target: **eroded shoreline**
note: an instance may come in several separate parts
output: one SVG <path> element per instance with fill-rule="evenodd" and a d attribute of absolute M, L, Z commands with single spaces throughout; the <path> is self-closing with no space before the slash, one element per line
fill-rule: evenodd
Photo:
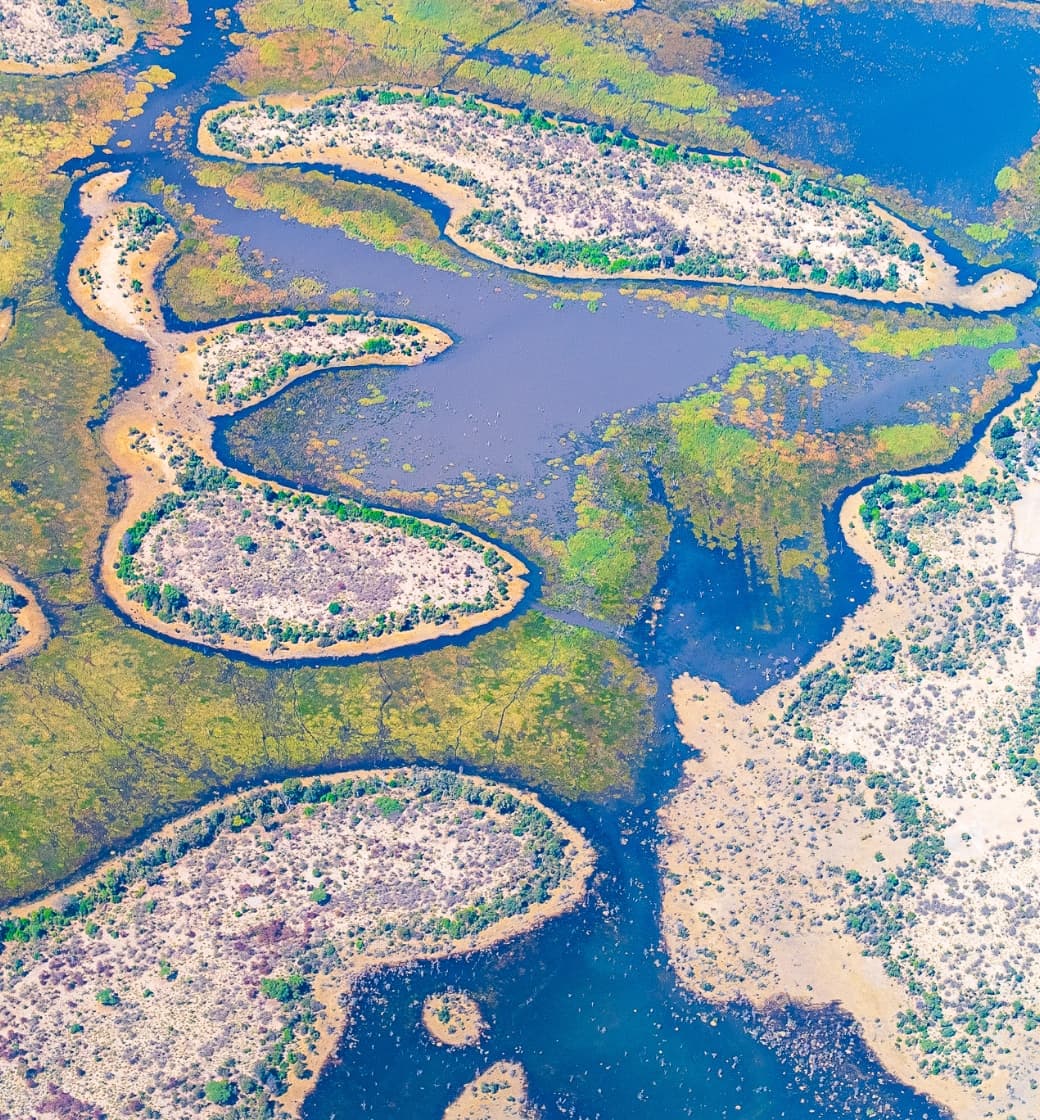
<path fill-rule="evenodd" d="M 699 755 L 685 764 L 682 785 L 659 814 L 668 838 L 661 850 L 664 935 L 679 981 L 703 998 L 720 1002 L 838 1004 L 854 1017 L 871 1049 L 894 1075 L 949 1108 L 959 1120 L 1018 1115 L 1036 1098 L 1029 1080 L 1040 1059 L 1032 1025 L 1040 997 L 1040 976 L 1028 947 L 1036 932 L 1027 901 L 1040 861 L 1033 839 L 1038 808 L 1032 723 L 1040 649 L 1035 595 L 1040 573 L 1030 515 L 1039 495 L 1035 387 L 996 419 L 966 466 L 882 480 L 846 498 L 839 517 L 848 542 L 872 568 L 877 590 L 794 681 L 776 686 L 744 707 L 711 682 L 678 678 L 673 693 L 683 738 Z"/>

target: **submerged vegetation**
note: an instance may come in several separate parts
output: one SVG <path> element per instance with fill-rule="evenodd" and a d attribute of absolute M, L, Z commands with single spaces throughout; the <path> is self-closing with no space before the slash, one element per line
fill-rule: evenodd
<path fill-rule="evenodd" d="M 380 249 L 405 255 L 420 264 L 456 271 L 462 269 L 461 256 L 440 235 L 440 231 L 428 212 L 394 192 L 370 185 L 345 182 L 323 171 L 278 167 L 248 167 L 243 164 L 210 161 L 196 163 L 194 174 L 200 185 L 221 188 L 237 207 L 252 210 L 273 210 L 304 225 L 316 228 L 338 228 L 349 238 L 365 241 Z"/>

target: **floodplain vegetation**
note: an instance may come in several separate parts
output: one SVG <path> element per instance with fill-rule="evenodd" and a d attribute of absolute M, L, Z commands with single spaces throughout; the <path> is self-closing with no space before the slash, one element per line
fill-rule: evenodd
<path fill-rule="evenodd" d="M 420 640 L 508 613 L 523 593 L 522 564 L 461 529 L 340 500 L 275 489 L 220 467 L 212 451 L 213 411 L 232 412 L 254 398 L 269 396 L 288 380 L 327 366 L 419 361 L 449 344 L 447 337 L 419 324 L 370 316 L 294 316 L 235 323 L 190 336 L 165 331 L 153 282 L 154 271 L 171 250 L 174 236 L 163 216 L 150 206 L 114 203 L 111 195 L 125 177 L 105 175 L 84 185 L 82 203 L 94 221 L 73 266 L 72 289 L 82 308 L 98 322 L 149 345 L 154 365 L 150 379 L 119 402 L 106 423 L 106 445 L 131 477 L 131 497 L 105 548 L 105 583 L 132 616 L 170 635 L 274 658 L 288 653 L 341 654 Z M 199 409 L 204 400 L 212 406 L 208 416 Z"/>
<path fill-rule="evenodd" d="M 954 270 L 923 236 L 863 197 L 738 157 L 717 157 L 671 145 L 649 144 L 606 128 L 552 119 L 538 112 L 505 110 L 471 98 L 358 89 L 352 94 L 336 93 L 308 102 L 259 102 L 228 106 L 206 115 L 199 135 L 202 151 L 258 162 L 334 161 L 359 170 L 378 170 L 427 187 L 453 207 L 447 234 L 470 251 L 516 268 L 552 276 L 654 276 L 840 291 L 856 297 L 976 304 L 980 288 L 959 290 Z M 994 278 L 982 297 L 989 308 L 1019 303 L 1033 290 L 1030 281 L 1005 272 Z"/>
<path fill-rule="evenodd" d="M 1040 925 L 1031 887 L 1040 871 L 1040 833 L 1035 825 L 1040 795 L 1040 596 L 1040 532 L 1040 413 L 1035 392 L 992 424 L 985 442 L 965 471 L 900 478 L 886 476 L 845 503 L 841 525 L 874 569 L 878 590 L 794 684 L 781 684 L 743 708 L 711 683 L 682 677 L 674 689 L 684 737 L 701 755 L 686 765 L 682 787 L 661 815 L 669 836 L 662 849 L 665 941 L 682 982 L 711 999 L 792 999 L 813 1004 L 839 1002 L 858 1020 L 867 1040 L 890 1069 L 964 1118 L 1030 1116 L 1040 1064 L 1040 970 L 1035 965 Z"/>
<path fill-rule="evenodd" d="M 113 402 L 118 365 L 98 334 L 64 306 L 64 277 L 56 273 L 67 194 L 75 185 L 62 166 L 111 141 L 113 124 L 149 92 L 128 91 L 125 73 L 105 69 L 44 80 L 11 74 L 0 79 L 0 330 L 0 392 L 5 408 L 0 440 L 5 466 L 0 492 L 0 557 L 15 563 L 47 611 L 53 632 L 41 651 L 0 672 L 0 695 L 9 749 L 0 778 L 0 898 L 5 902 L 38 892 L 173 813 L 186 812 L 214 790 L 317 767 L 354 766 L 369 758 L 424 759 L 509 773 L 568 798 L 615 796 L 629 790 L 652 728 L 653 683 L 616 640 L 530 612 L 467 643 L 391 661 L 276 669 L 202 654 L 127 624 L 99 599 L 94 577 L 100 541 L 106 539 L 121 492 L 95 426 Z M 305 277 L 284 288 L 253 272 L 249 248 L 216 233 L 197 214 L 180 246 L 194 243 L 165 274 L 164 293 L 184 307 L 184 317 L 205 322 L 302 305 Z M 152 20 L 141 30 L 151 41 L 176 19 L 179 4 L 132 5 L 136 17 Z M 306 306 L 356 309 L 332 292 L 317 303 L 311 281 Z"/>
<path fill-rule="evenodd" d="M 537 801 L 501 785 L 434 769 L 391 769 L 262 787 L 172 826 L 124 860 L 102 870 L 85 888 L 0 920 L 0 1093 L 4 1115 L 17 1119 L 44 1114 L 85 1117 L 140 1114 L 172 1120 L 198 1116 L 252 1118 L 293 1116 L 342 1028 L 353 982 L 368 968 L 469 951 L 517 935 L 576 905 L 583 897 L 595 857 L 585 838 Z"/>

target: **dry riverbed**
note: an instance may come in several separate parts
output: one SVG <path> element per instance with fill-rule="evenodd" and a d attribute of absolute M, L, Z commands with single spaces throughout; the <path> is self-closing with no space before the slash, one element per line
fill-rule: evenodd
<path fill-rule="evenodd" d="M 93 223 L 70 269 L 70 289 L 78 304 L 95 322 L 147 345 L 153 369 L 143 384 L 122 394 L 103 428 L 104 445 L 126 479 L 127 502 L 104 544 L 102 577 L 106 591 L 133 620 L 164 635 L 271 659 L 364 654 L 461 632 L 510 612 L 524 595 L 526 569 L 520 560 L 461 528 L 293 490 L 278 489 L 220 465 L 213 450 L 214 419 L 274 393 L 294 379 L 327 367 L 418 363 L 445 350 L 451 339 L 428 325 L 367 315 L 270 316 L 192 332 L 167 332 L 154 284 L 156 270 L 175 245 L 174 232 L 154 208 L 114 200 L 127 176 L 106 174 L 85 183 L 80 201 Z"/>
<path fill-rule="evenodd" d="M 440 771 L 398 769 L 267 786 L 194 815 L 95 878 L 90 889 L 58 896 L 19 916 L 0 917 L 0 1092 L 5 1118 L 24 1120 L 40 1115 L 160 1115 L 165 1119 L 224 1114 L 224 1106 L 237 1101 L 257 1109 L 270 1102 L 276 1116 L 293 1115 L 344 1025 L 352 986 L 361 973 L 374 967 L 470 951 L 519 934 L 572 907 L 583 897 L 595 857 L 584 837 L 534 799 L 493 783 Z"/>
<path fill-rule="evenodd" d="M 419 185 L 452 207 L 446 234 L 471 252 L 514 268 L 549 276 L 671 278 L 840 292 L 860 299 L 909 301 L 992 311 L 1024 302 L 1036 287 L 1029 278 L 1000 269 L 971 286 L 959 285 L 956 270 L 921 233 L 869 200 L 738 157 L 719 157 L 646 143 L 607 130 L 444 95 L 422 95 L 396 89 L 239 103 L 208 113 L 200 126 L 199 143 L 203 153 L 262 163 L 330 163 Z"/>
<path fill-rule="evenodd" d="M 839 1004 L 855 1017 L 868 1043 L 892 1072 L 948 1107 L 958 1119 L 1035 1116 L 1040 1060 L 1040 911 L 1034 901 L 1040 861 L 1040 557 L 1018 546 L 1035 542 L 1014 529 L 1040 485 L 1036 393 L 997 424 L 965 472 L 881 482 L 848 500 L 841 513 L 842 527 L 874 569 L 878 591 L 800 676 L 742 707 L 711 682 L 682 677 L 673 689 L 682 733 L 697 755 L 686 764 L 682 786 L 660 815 L 668 838 L 661 851 L 664 938 L 680 981 L 709 1000 Z"/>

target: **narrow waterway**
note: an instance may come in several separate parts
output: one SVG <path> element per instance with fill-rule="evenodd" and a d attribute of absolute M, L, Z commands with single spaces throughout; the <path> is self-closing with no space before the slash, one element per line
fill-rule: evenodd
<path fill-rule="evenodd" d="M 558 806 L 588 832 L 601 855 L 595 889 L 582 909 L 492 953 L 373 975 L 362 987 L 344 1043 L 305 1106 L 307 1120 L 362 1117 L 435 1120 L 475 1073 L 502 1056 L 521 1060 L 529 1074 L 533 1098 L 551 1116 L 632 1120 L 636 1118 L 939 1117 L 939 1110 L 887 1077 L 834 1010 L 777 1012 L 766 1021 L 738 1008 L 722 1012 L 678 989 L 659 944 L 656 808 L 675 787 L 686 752 L 674 730 L 669 694 L 674 675 L 686 671 L 719 680 L 745 701 L 808 659 L 870 592 L 867 572 L 829 524 L 830 565 L 826 581 L 808 577 L 771 588 L 739 549 L 732 556 L 699 544 L 678 515 L 656 595 L 664 604 L 652 632 L 644 618 L 622 640 L 659 685 L 658 732 L 648 747 L 635 798 L 621 803 Z M 150 180 L 161 176 L 224 232 L 247 237 L 281 278 L 307 274 L 334 289 L 359 287 L 367 304 L 387 314 L 406 314 L 444 326 L 458 342 L 443 358 L 413 370 L 327 373 L 300 383 L 221 430 L 222 449 L 259 471 L 320 488 L 331 483 L 306 450 L 314 437 L 356 451 L 374 491 L 399 483 L 415 490 L 474 476 L 517 483 L 519 509 L 559 532 L 569 524 L 572 475 L 564 468 L 594 437 L 603 417 L 673 399 L 724 374 L 738 355 L 756 350 L 820 355 L 836 372 L 802 419 L 812 428 L 907 422 L 927 407 L 941 420 L 989 373 L 985 352 L 957 348 L 914 363 L 861 354 L 828 333 L 778 336 L 739 316 L 700 317 L 626 297 L 616 284 L 597 285 L 598 299 L 568 300 L 528 288 L 519 276 L 481 263 L 470 277 L 447 273 L 270 215 L 236 210 L 220 192 L 197 187 L 179 159 L 150 137 L 157 114 L 182 105 L 196 113 L 229 94 L 207 83 L 229 45 L 215 23 L 216 0 L 196 6 L 185 44 L 160 61 L 178 76 L 170 88 L 152 95 L 145 114 L 119 128 L 111 164 L 132 170 L 129 194 L 146 199 Z M 418 1023 L 423 996 L 448 984 L 470 991 L 482 1002 L 491 1026 L 480 1052 L 435 1046 Z M 945 90 L 947 57 L 937 49 L 914 74 L 918 85 Z M 748 51 L 741 81 L 765 89 L 771 53 Z M 128 381 L 144 372 L 141 349 L 109 337 Z M 839 104 L 840 69 L 822 68 L 821 104 Z M 61 268 L 66 268 L 83 225 L 70 205 Z M 999 20 L 979 25 L 995 51 L 1007 48 Z M 983 174 L 971 165 L 962 184 L 984 203 Z M 128 72 L 154 59 L 137 51 L 120 65 Z M 826 18 L 851 23 L 862 15 L 844 7 Z M 818 157 L 792 132 L 795 155 Z M 923 14 L 901 14 L 926 34 Z"/>

